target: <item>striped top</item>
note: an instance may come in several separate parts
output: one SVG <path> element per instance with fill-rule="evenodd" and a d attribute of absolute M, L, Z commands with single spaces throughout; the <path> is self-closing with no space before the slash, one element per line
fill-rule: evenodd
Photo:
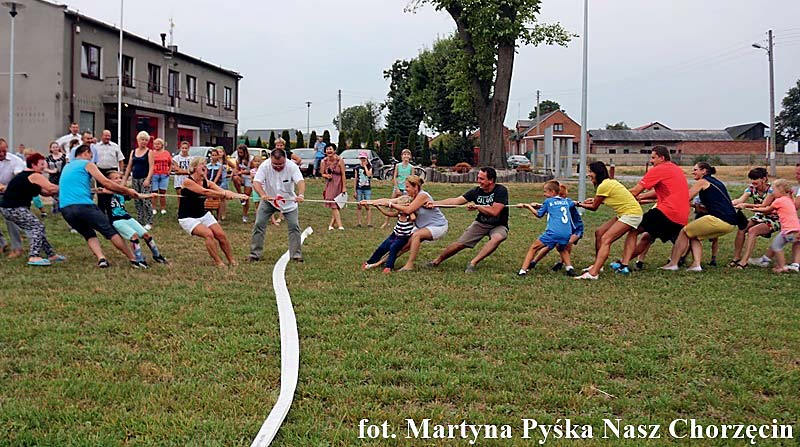
<path fill-rule="evenodd" d="M 403 214 L 406 220 L 402 222 L 399 218 L 393 229 L 394 235 L 401 237 L 407 237 L 411 235 L 414 227 L 414 223 L 410 220 L 409 220 L 407 215 Z"/>

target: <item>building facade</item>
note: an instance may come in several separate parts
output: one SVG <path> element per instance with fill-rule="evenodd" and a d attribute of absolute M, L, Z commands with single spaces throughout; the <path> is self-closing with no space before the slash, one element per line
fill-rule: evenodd
<path fill-rule="evenodd" d="M 238 103 L 240 74 L 179 52 L 176 47 L 170 47 L 127 32 L 123 32 L 122 136 L 117 136 L 119 28 L 44 0 L 28 0 L 16 19 L 14 142 L 45 151 L 49 141 L 66 133 L 70 122 L 78 122 L 81 131 L 90 130 L 97 135 L 104 129 L 111 130 L 113 141 L 121 141 L 121 148 L 126 154 L 135 144 L 135 135 L 142 130 L 166 140 L 170 151 L 174 151 L 182 140 L 189 141 L 191 145 L 221 145 L 232 150 L 238 130 Z M 7 77 L 0 77 L 0 135 L 7 133 L 9 96 Z M 0 73 L 9 73 L 9 45 L 0 45 Z M 0 28 L 5 35 L 11 27 L 9 14 L 0 14 Z"/>

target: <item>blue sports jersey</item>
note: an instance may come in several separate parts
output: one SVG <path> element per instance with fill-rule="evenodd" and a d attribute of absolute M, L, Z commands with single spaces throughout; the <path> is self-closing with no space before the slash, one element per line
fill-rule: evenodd
<path fill-rule="evenodd" d="M 564 239 L 568 240 L 573 233 L 574 224 L 570 209 L 575 209 L 575 202 L 570 199 L 556 197 L 552 197 L 547 199 L 542 203 L 542 207 L 538 211 L 538 215 L 541 219 L 547 213 L 548 217 L 547 227 L 545 232 L 559 239 Z"/>
<path fill-rule="evenodd" d="M 570 215 L 572 219 L 573 229 L 572 234 L 579 235 L 583 236 L 584 230 L 584 225 L 579 211 L 578 210 L 577 206 L 575 206 L 575 202 L 570 199 L 566 199 L 571 201 L 573 205 L 570 209 Z"/>

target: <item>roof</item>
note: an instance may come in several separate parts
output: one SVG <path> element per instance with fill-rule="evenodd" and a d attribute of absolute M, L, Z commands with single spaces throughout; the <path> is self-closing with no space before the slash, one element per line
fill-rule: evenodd
<path fill-rule="evenodd" d="M 667 130 L 671 130 L 671 128 L 658 121 L 654 121 L 638 127 L 637 127 L 631 130 L 646 130 L 653 126 L 658 125 Z"/>
<path fill-rule="evenodd" d="M 734 140 L 726 130 L 590 130 L 589 133 L 593 141 L 697 141 L 729 141 Z"/>
<path fill-rule="evenodd" d="M 59 4 L 44 0 L 38 0 L 44 3 L 52 6 L 64 8 L 64 15 L 75 17 L 81 20 L 113 31 L 119 34 L 119 28 L 116 26 L 95 18 L 87 16 L 76 11 L 70 10 L 67 5 Z M 174 57 L 180 57 L 188 60 L 192 62 L 232 76 L 241 80 L 243 76 L 237 72 L 187 54 L 178 51 L 174 53 Z M 166 49 L 164 46 L 145 37 L 123 30 L 123 39 L 134 41 L 162 51 Z"/>
<path fill-rule="evenodd" d="M 754 123 L 750 123 L 732 126 L 725 128 L 726 131 L 735 139 L 739 138 L 742 135 L 746 133 L 756 126 L 760 125 L 766 128 L 770 127 L 760 122 L 756 122 Z"/>
<path fill-rule="evenodd" d="M 557 112 L 561 110 L 555 110 L 542 115 L 541 115 L 539 120 L 534 119 L 530 120 L 517 120 L 517 128 L 521 127 L 525 130 L 521 133 L 524 135 L 528 133 L 531 129 L 535 129 L 538 123 L 540 124 L 549 118 Z"/>

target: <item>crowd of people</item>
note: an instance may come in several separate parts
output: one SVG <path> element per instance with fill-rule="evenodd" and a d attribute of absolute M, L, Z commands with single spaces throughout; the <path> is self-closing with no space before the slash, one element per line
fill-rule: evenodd
<path fill-rule="evenodd" d="M 372 170 L 365 150 L 359 154 L 361 162 L 353 171 L 357 226 L 372 224 L 372 207 L 389 219 L 397 219 L 392 231 L 361 267 L 366 270 L 382 266 L 385 274 L 394 271 L 398 258 L 407 252 L 407 259 L 399 271 L 415 270 L 423 242 L 440 240 L 450 229 L 443 209 L 456 207 L 477 212 L 475 220 L 424 267 L 434 268 L 461 251 L 474 248 L 484 239 L 488 239 L 469 261 L 464 271 L 472 272 L 509 237 L 509 209 L 515 206 L 547 220 L 545 231 L 531 243 L 517 274 L 524 277 L 555 247 L 560 258 L 552 269 L 582 280 L 598 279 L 617 240 L 624 239 L 621 257 L 608 265 L 613 271 L 624 275 L 643 268 L 646 255 L 655 240 L 672 243 L 671 255 L 661 270 L 674 271 L 687 264 L 687 271 L 702 272 L 703 240 L 712 241 L 711 265 L 715 265 L 720 237 L 734 232 L 734 257 L 728 265 L 737 269 L 774 264 L 774 272 L 798 271 L 800 257 L 799 191 L 787 180 L 780 179 L 771 184 L 763 167 L 748 172 L 749 186 L 734 200 L 712 166 L 704 161 L 693 166 L 691 187 L 681 168 L 671 161 L 668 148 L 656 145 L 651 152 L 651 168 L 632 189 L 610 177 L 607 167 L 599 160 L 589 165 L 588 176 L 595 188 L 595 196 L 579 203 L 569 198 L 567 186 L 554 180 L 543 184 L 543 202 L 511 204 L 507 187 L 497 182 L 497 172 L 491 167 L 480 168 L 476 185 L 459 196 L 436 200 L 424 188 L 424 180 L 411 172 L 411 151 L 404 149 L 395 171 L 391 197 L 372 199 Z M 305 182 L 298 166 L 300 160 L 285 148 L 286 142 L 280 139 L 265 161 L 251 155 L 245 146 L 238 146 L 235 160 L 230 160 L 222 147 L 211 150 L 209 161 L 202 157 L 190 158 L 188 142 L 181 142 L 177 156 L 170 155 L 165 141 L 140 131 L 127 159 L 106 130 L 99 141 L 73 123 L 68 134 L 50 143 L 48 157 L 28 149 L 9 155 L 7 143 L 0 138 L 0 213 L 6 221 L 9 240 L 0 232 L 0 248 L 12 258 L 22 256 L 22 230 L 29 241 L 28 265 L 46 266 L 67 260 L 48 241 L 42 218 L 46 216 L 40 197 L 52 197 L 52 214 L 61 214 L 73 232 L 83 237 L 101 269 L 110 266 L 97 237 L 98 231 L 137 268 L 149 268 L 140 246 L 147 245 L 155 263 L 167 263 L 153 237 L 154 216 L 166 215 L 170 178 L 178 201 L 177 218 L 180 227 L 189 234 L 203 239 L 209 255 L 217 266 L 236 265 L 232 247 L 219 221 L 226 219 L 226 200 L 241 200 L 244 223 L 253 197 L 258 201 L 247 260 L 255 263 L 262 258 L 267 227 L 286 219 L 291 260 L 302 262 L 299 205 L 305 201 Z M 322 204 L 332 212 L 328 230 L 344 230 L 341 209 L 347 198 L 346 167 L 334 144 L 318 141 L 314 169 L 325 181 Z M 571 253 L 584 236 L 584 223 L 579 208 L 594 212 L 605 203 L 615 214 L 594 231 L 594 262 L 580 273 L 573 267 Z M 758 237 L 773 237 L 770 248 L 762 257 L 752 258 Z M 136 219 L 125 208 L 126 200 L 135 201 Z M 788 244 L 792 247 L 791 262 L 786 261 L 783 251 Z M 642 205 L 656 203 L 646 213 Z M 741 210 L 755 212 L 749 219 Z M 800 163 L 795 178 L 800 183 Z M 228 190 L 230 179 L 236 191 Z M 38 218 L 31 207 L 41 210 Z M 692 208 L 696 218 L 689 219 Z"/>

